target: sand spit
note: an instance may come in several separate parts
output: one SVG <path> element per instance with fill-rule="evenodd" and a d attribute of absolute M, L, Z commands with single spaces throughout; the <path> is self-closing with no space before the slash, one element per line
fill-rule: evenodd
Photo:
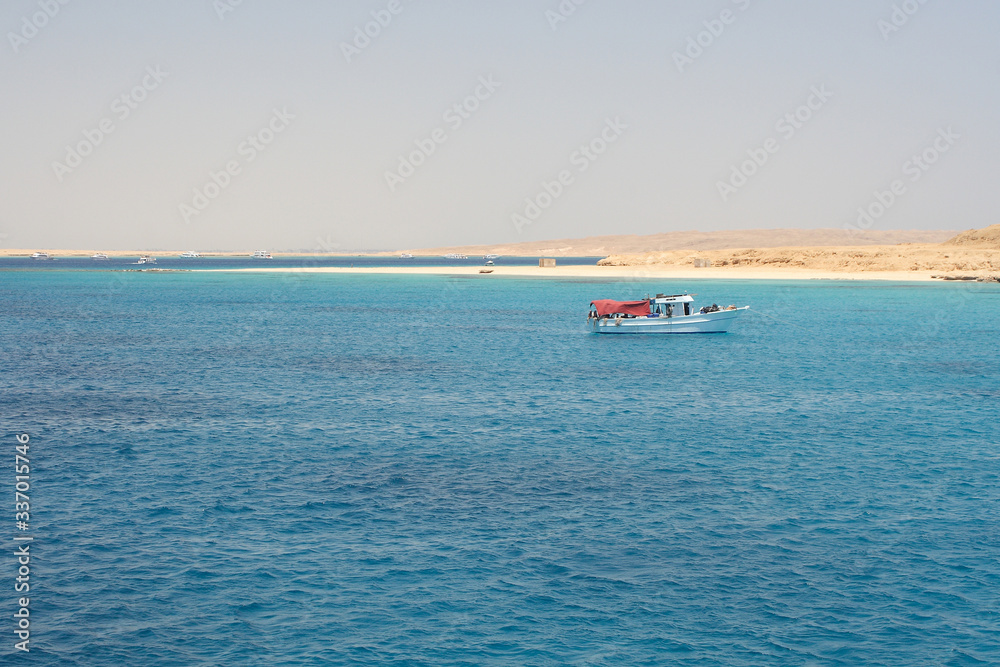
<path fill-rule="evenodd" d="M 934 243 L 864 244 L 855 240 L 851 245 L 788 245 L 789 238 L 833 239 L 831 231 L 843 238 L 847 234 L 842 230 L 755 230 L 751 232 L 675 233 L 656 236 L 683 240 L 679 245 L 663 250 L 644 248 L 642 252 L 618 252 L 604 257 L 594 266 L 558 266 L 550 268 L 496 265 L 490 273 L 482 273 L 479 266 L 447 267 L 422 267 L 408 266 L 344 268 L 338 267 L 279 268 L 264 266 L 233 270 L 249 272 L 415 274 L 465 276 L 487 279 L 502 277 L 613 279 L 637 281 L 710 278 L 717 279 L 790 280 L 878 280 L 901 281 L 960 280 L 1000 281 L 1000 224 L 981 229 L 966 231 Z M 560 249 L 571 255 L 591 255 L 597 249 L 584 243 L 582 239 Z M 713 247 L 737 239 L 747 240 L 749 234 L 758 244 L 735 249 Z M 651 237 L 617 237 L 593 237 L 608 243 L 615 238 L 622 248 Z M 868 239 L 896 235 L 928 234 L 940 236 L 943 232 L 867 232 Z M 50 254 L 68 256 L 90 255 L 93 251 L 50 250 Z M 556 255 L 560 253 L 530 253 L 525 244 L 518 244 L 518 254 Z M 7 256 L 31 254 L 26 251 L 6 250 Z M 481 246 L 502 255 L 502 246 Z M 785 239 L 784 245 L 766 245 L 779 237 Z M 243 257 L 246 253 L 205 253 Z M 144 253 L 119 251 L 115 255 L 138 255 Z M 466 254 L 474 254 L 469 247 L 465 247 Z M 162 257 L 174 253 L 157 253 Z"/>
<path fill-rule="evenodd" d="M 441 275 L 472 279 L 487 280 L 502 278 L 613 280 L 632 282 L 703 279 L 750 280 L 839 280 L 918 282 L 936 281 L 936 271 L 890 271 L 868 272 L 832 271 L 810 269 L 751 266 L 696 268 L 689 266 L 646 265 L 624 266 L 558 266 L 551 268 L 541 268 L 533 266 L 508 266 L 496 265 L 490 274 L 481 274 L 479 266 L 451 267 L 419 267 L 409 266 L 387 267 L 318 267 L 296 268 L 261 267 L 225 270 L 236 272 L 268 273 Z"/>

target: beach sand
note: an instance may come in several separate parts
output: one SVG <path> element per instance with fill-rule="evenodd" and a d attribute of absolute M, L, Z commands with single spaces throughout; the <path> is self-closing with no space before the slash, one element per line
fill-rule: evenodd
<path fill-rule="evenodd" d="M 502 244 L 412 249 L 406 251 L 419 256 L 440 256 L 450 253 L 461 253 L 473 257 L 491 253 L 509 256 L 534 257 L 590 257 L 602 257 L 614 254 L 658 252 L 673 250 L 703 251 L 736 248 L 768 248 L 780 246 L 813 247 L 839 246 L 848 243 L 862 246 L 907 243 L 937 243 L 955 237 L 956 231 L 934 230 L 872 230 L 851 234 L 842 229 L 751 229 L 709 232 L 684 231 L 647 235 L 613 235 Z M 129 250 L 36 248 L 0 249 L 0 256 L 29 256 L 35 252 L 45 252 L 53 256 L 88 257 L 99 251 L 115 257 L 147 255 L 166 257 L 180 255 L 185 249 Z M 323 252 L 316 250 L 272 250 L 271 254 L 276 257 L 317 256 L 397 256 L 402 250 L 385 251 Z M 254 248 L 241 251 L 225 250 L 199 250 L 202 256 L 246 257 L 250 255 Z"/>
<path fill-rule="evenodd" d="M 605 279 L 633 281 L 710 279 L 885 281 L 928 281 L 945 278 L 984 279 L 995 281 L 1000 274 L 1000 224 L 963 232 L 943 242 L 845 246 L 811 245 L 777 247 L 766 245 L 790 230 L 755 230 L 738 233 L 711 233 L 685 239 L 688 247 L 638 252 L 621 252 L 607 256 L 592 266 L 582 265 L 549 267 L 497 265 L 485 274 L 481 265 L 438 267 L 395 266 L 391 267 L 317 267 L 281 268 L 264 266 L 229 270 L 246 272 L 392 274 L 476 276 L 485 279 L 501 277 Z M 717 248 L 717 244 L 746 239 L 747 234 L 757 236 L 761 244 L 755 247 Z M 832 241 L 831 230 L 804 230 L 799 236 Z M 620 247 L 628 247 L 637 239 L 652 244 L 649 237 L 616 237 Z M 92 251 L 51 250 L 57 256 L 90 255 Z M 218 252 L 204 255 L 247 256 L 244 252 Z M 28 251 L 6 250 L 7 255 L 31 255 Z M 674 233 L 673 243 L 679 243 L 681 235 L 694 233 Z M 136 252 L 113 252 L 116 256 L 141 254 Z M 300 253 L 280 253 L 286 256 L 308 256 Z M 884 232 L 882 236 L 904 234 L 900 232 Z"/>

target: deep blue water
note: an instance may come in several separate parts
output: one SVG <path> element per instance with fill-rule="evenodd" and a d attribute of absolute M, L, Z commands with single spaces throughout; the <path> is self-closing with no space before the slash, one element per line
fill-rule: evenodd
<path fill-rule="evenodd" d="M 397 276 L 48 271 L 0 272 L 4 457 L 13 460 L 14 433 L 31 433 L 32 523 L 31 653 L 14 655 L 13 622 L 0 623 L 0 663 L 57 665 L 972 665 L 1000 663 L 1000 358 L 1000 290 L 994 285 L 691 281 L 682 284 Z M 584 328 L 592 298 L 631 298 L 669 289 L 697 292 L 697 302 L 753 306 L 726 336 L 596 336 Z M 12 549 L 4 549 L 3 614 L 15 610 Z M 13 470 L 8 464 L 0 481 L 12 506 Z M 4 533 L 15 535 L 11 505 Z"/>

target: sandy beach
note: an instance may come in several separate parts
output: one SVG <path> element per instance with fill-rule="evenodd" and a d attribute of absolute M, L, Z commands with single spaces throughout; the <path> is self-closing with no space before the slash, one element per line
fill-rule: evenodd
<path fill-rule="evenodd" d="M 785 234 L 790 230 L 753 230 L 736 233 L 674 233 L 660 237 L 601 237 L 605 246 L 632 249 L 638 238 L 648 249 L 668 240 L 674 249 L 611 253 L 593 264 L 547 267 L 499 265 L 487 268 L 471 253 L 466 265 L 425 267 L 408 265 L 376 267 L 276 267 L 264 265 L 237 269 L 196 269 L 240 272 L 394 274 L 473 276 L 488 279 L 500 277 L 623 280 L 629 281 L 706 279 L 884 281 L 923 282 L 937 280 L 976 280 L 996 282 L 1000 273 L 1000 224 L 977 230 L 969 230 L 935 243 L 904 242 L 892 244 L 821 245 L 837 238 L 830 230 L 803 230 L 797 234 Z M 883 232 L 868 240 L 926 235 L 939 237 L 943 232 Z M 819 245 L 772 245 L 781 236 L 819 241 Z M 90 256 L 90 250 L 49 250 L 53 256 Z M 203 253 L 203 256 L 247 257 L 245 252 Z M 6 256 L 29 256 L 27 250 L 6 250 Z M 293 252 L 272 254 L 285 257 L 318 256 Z M 752 246 L 717 246 L 755 240 L 759 242 Z M 117 251 L 114 256 L 136 256 L 144 253 Z M 365 256 L 328 253 L 322 256 Z M 150 253 L 164 257 L 180 253 Z M 432 257 L 430 250 L 421 252 Z"/>
<path fill-rule="evenodd" d="M 618 254 L 632 254 L 683 250 L 690 251 L 708 251 L 738 248 L 811 247 L 841 246 L 848 242 L 860 246 L 889 245 L 904 243 L 938 243 L 954 237 L 957 231 L 937 230 L 871 230 L 849 235 L 844 229 L 748 229 L 724 231 L 682 231 L 648 235 L 610 235 L 571 239 L 551 239 L 542 241 L 484 245 L 449 246 L 410 249 L 402 248 L 389 251 L 367 251 L 363 250 L 324 252 L 316 250 L 268 250 L 276 257 L 331 256 L 395 256 L 405 251 L 418 256 L 440 256 L 451 253 L 461 253 L 473 257 L 493 253 L 505 256 L 534 257 L 602 257 Z M 148 255 L 160 257 L 178 256 L 187 249 L 134 249 L 128 250 L 49 248 L 0 249 L 0 257 L 29 256 L 35 252 L 44 252 L 54 256 L 73 257 L 88 257 L 99 252 L 116 257 Z M 245 257 L 251 255 L 254 249 L 238 250 L 203 250 L 188 248 L 199 252 L 204 257 Z"/>
<path fill-rule="evenodd" d="M 938 280 L 985 280 L 996 282 L 1000 269 L 1000 224 L 981 229 L 962 232 L 940 243 L 900 243 L 892 245 L 759 247 L 703 250 L 681 249 L 668 251 L 614 254 L 599 260 L 595 266 L 512 266 L 416 267 L 412 266 L 349 268 L 312 267 L 308 268 L 247 268 L 240 271 L 281 272 L 424 274 L 473 276 L 488 279 L 499 277 L 607 279 L 630 281 L 714 279 L 727 280 L 813 280 L 924 282 Z M 772 230 L 760 230 L 762 241 L 773 237 Z M 709 246 L 717 240 L 710 235 L 706 237 Z"/>

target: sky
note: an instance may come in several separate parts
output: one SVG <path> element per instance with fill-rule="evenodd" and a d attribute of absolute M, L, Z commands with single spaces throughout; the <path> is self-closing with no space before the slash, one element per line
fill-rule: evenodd
<path fill-rule="evenodd" d="M 831 3 L 782 0 L 503 0 L 363 0 L 278 2 L 274 0 L 5 0 L 0 7 L 0 84 L 0 247 L 33 248 L 352 251 L 516 242 L 603 235 L 764 228 L 843 228 L 848 236 L 870 229 L 968 229 L 999 223 L 995 179 L 1000 172 L 1000 3 L 984 0 L 840 0 Z"/>

